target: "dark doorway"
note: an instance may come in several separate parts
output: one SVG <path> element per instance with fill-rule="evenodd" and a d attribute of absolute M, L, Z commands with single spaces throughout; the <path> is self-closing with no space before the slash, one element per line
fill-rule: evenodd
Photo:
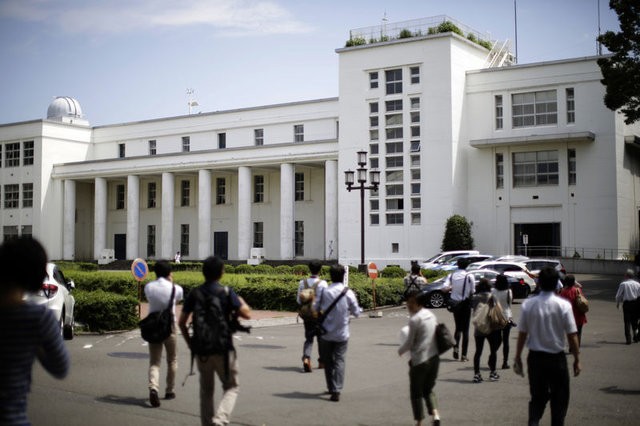
<path fill-rule="evenodd" d="M 114 234 L 114 255 L 115 259 L 120 260 L 126 259 L 126 234 Z"/>
<path fill-rule="evenodd" d="M 228 260 L 228 232 L 214 232 L 214 255 L 219 257 L 224 260 Z"/>
<path fill-rule="evenodd" d="M 531 257 L 557 257 L 561 255 L 561 242 L 560 223 L 532 223 L 528 224 L 514 224 L 514 253 Z"/>

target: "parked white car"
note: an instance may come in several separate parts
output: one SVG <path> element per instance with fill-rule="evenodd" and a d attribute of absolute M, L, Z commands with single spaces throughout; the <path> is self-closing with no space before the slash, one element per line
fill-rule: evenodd
<path fill-rule="evenodd" d="M 73 339 L 74 316 L 75 300 L 71 292 L 75 287 L 74 281 L 66 280 L 61 270 L 53 263 L 48 263 L 46 268 L 47 274 L 40 290 L 35 293 L 27 293 L 24 298 L 25 300 L 38 305 L 44 305 L 52 311 L 60 326 L 61 333 L 65 340 L 69 340 Z"/>
<path fill-rule="evenodd" d="M 471 271 L 481 269 L 490 269 L 496 271 L 505 275 L 521 279 L 528 285 L 528 292 L 525 291 L 524 298 L 535 291 L 537 285 L 534 276 L 523 262 L 496 261 L 492 260 L 490 261 L 478 262 L 468 265 L 466 271 Z"/>
<path fill-rule="evenodd" d="M 458 251 L 448 251 L 442 252 L 428 259 L 420 264 L 421 269 L 433 269 L 440 266 L 452 258 L 463 255 L 475 255 L 480 253 L 476 250 L 460 250 Z"/>

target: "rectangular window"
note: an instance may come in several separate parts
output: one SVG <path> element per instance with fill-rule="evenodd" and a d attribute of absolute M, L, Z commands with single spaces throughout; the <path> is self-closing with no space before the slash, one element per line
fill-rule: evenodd
<path fill-rule="evenodd" d="M 256 146 L 262 146 L 264 143 L 264 129 L 260 128 L 261 129 L 254 129 L 254 142 Z"/>
<path fill-rule="evenodd" d="M 414 180 L 420 180 L 421 176 L 421 170 L 419 169 L 413 169 L 409 172 L 411 172 L 411 179 Z"/>
<path fill-rule="evenodd" d="M 27 141 L 23 142 L 23 165 L 25 166 L 34 164 L 34 141 Z"/>
<path fill-rule="evenodd" d="M 402 93 L 402 69 L 394 69 L 385 71 L 386 89 L 386 95 L 397 94 Z"/>
<path fill-rule="evenodd" d="M 410 116 L 411 123 L 420 123 L 420 112 L 412 112 L 411 111 Z"/>
<path fill-rule="evenodd" d="M 298 125 L 294 125 L 294 142 L 303 142 L 304 140 L 304 125 L 300 124 Z"/>
<path fill-rule="evenodd" d="M 385 175 L 386 181 L 387 183 L 396 182 L 403 182 L 403 179 L 404 173 L 401 169 L 397 171 L 386 171 Z"/>
<path fill-rule="evenodd" d="M 3 229 L 3 235 L 4 241 L 5 241 L 16 238 L 19 236 L 18 231 L 18 227 L 16 226 L 4 226 Z"/>
<path fill-rule="evenodd" d="M 369 74 L 370 89 L 378 88 L 379 84 L 379 81 L 378 72 L 370 72 Z"/>
<path fill-rule="evenodd" d="M 399 224 L 403 224 L 403 218 L 404 214 L 402 213 L 387 213 L 386 216 L 386 224 L 389 225 Z"/>
<path fill-rule="evenodd" d="M 403 123 L 403 118 L 402 113 L 398 113 L 396 114 L 387 114 L 385 117 L 385 125 L 388 126 L 401 126 Z"/>
<path fill-rule="evenodd" d="M 414 110 L 415 109 L 419 109 L 420 107 L 420 98 L 416 97 L 412 97 L 411 99 L 410 97 L 410 109 Z"/>
<path fill-rule="evenodd" d="M 379 214 L 371 214 L 370 217 L 370 224 L 373 225 L 379 225 Z"/>
<path fill-rule="evenodd" d="M 549 185 L 558 185 L 558 151 L 539 151 L 537 152 L 521 152 L 513 154 L 513 183 L 514 187 Z"/>
<path fill-rule="evenodd" d="M 370 140 L 375 141 L 379 140 L 379 131 L 377 130 L 370 130 Z"/>
<path fill-rule="evenodd" d="M 4 186 L 4 208 L 8 209 L 19 208 L 19 184 L 8 184 Z"/>
<path fill-rule="evenodd" d="M 216 205 L 221 205 L 226 204 L 226 179 L 224 178 L 216 178 Z"/>
<path fill-rule="evenodd" d="M 399 243 L 392 243 L 392 253 L 399 253 Z"/>
<path fill-rule="evenodd" d="M 503 129 L 503 99 L 502 95 L 496 95 L 495 98 L 495 128 L 499 130 L 499 129 Z"/>
<path fill-rule="evenodd" d="M 125 185 L 119 184 L 120 185 L 116 185 L 116 208 L 117 210 L 121 210 L 125 208 L 125 197 L 126 199 Z"/>
<path fill-rule="evenodd" d="M 150 140 L 149 139 L 148 144 L 149 155 L 152 156 L 157 154 L 156 145 L 156 140 Z"/>
<path fill-rule="evenodd" d="M 1 143 L 0 145 L 0 167 L 2 167 L 2 149 L 3 145 Z"/>
<path fill-rule="evenodd" d="M 421 184 L 419 183 L 412 183 L 411 186 L 411 195 L 418 195 L 420 194 Z"/>
<path fill-rule="evenodd" d="M 404 201 L 401 197 L 397 199 L 387 199 L 386 202 L 386 210 L 403 210 L 404 208 Z"/>
<path fill-rule="evenodd" d="M 370 144 L 370 154 L 373 155 L 377 155 L 379 152 L 379 145 L 377 144 Z"/>
<path fill-rule="evenodd" d="M 532 126 L 540 126 L 553 124 L 557 124 L 557 102 L 555 90 L 544 91 L 516 94 L 512 94 L 512 106 L 513 128 Z"/>
<path fill-rule="evenodd" d="M 500 189 L 504 187 L 504 158 L 502 153 L 496 153 L 495 158 L 496 181 L 496 188 Z"/>
<path fill-rule="evenodd" d="M 264 176 L 262 175 L 255 175 L 254 178 L 254 203 L 260 203 L 264 202 Z"/>
<path fill-rule="evenodd" d="M 188 256 L 189 254 L 189 237 L 190 225 L 188 224 L 181 224 L 180 239 L 180 252 L 181 256 Z"/>
<path fill-rule="evenodd" d="M 148 225 L 147 228 L 147 257 L 151 257 L 155 256 L 156 252 L 156 229 L 155 225 Z"/>
<path fill-rule="evenodd" d="M 414 167 L 420 167 L 420 155 L 411 155 L 410 160 L 411 164 L 409 165 L 413 168 Z"/>
<path fill-rule="evenodd" d="M 372 169 L 376 169 L 379 168 L 379 160 L 378 158 L 374 158 L 370 157 L 370 166 Z"/>
<path fill-rule="evenodd" d="M 369 116 L 370 122 L 370 127 L 378 127 L 379 123 L 379 117 L 377 116 L 371 116 L 370 118 Z"/>
<path fill-rule="evenodd" d="M 386 101 L 385 104 L 386 112 L 398 111 L 402 111 L 403 107 L 403 103 L 402 100 L 394 100 L 392 101 Z"/>
<path fill-rule="evenodd" d="M 416 67 L 410 67 L 410 70 L 411 84 L 415 84 L 420 83 L 420 67 Z"/>
<path fill-rule="evenodd" d="M 253 247 L 256 248 L 263 248 L 263 244 L 264 230 L 263 222 L 254 222 L 253 225 Z"/>
<path fill-rule="evenodd" d="M 421 214 L 419 213 L 411 213 L 411 224 L 413 225 L 417 225 L 421 224 Z"/>
<path fill-rule="evenodd" d="M 403 137 L 403 130 L 402 126 L 397 128 L 389 128 L 385 129 L 386 137 L 386 139 L 402 139 Z"/>
<path fill-rule="evenodd" d="M 18 167 L 20 164 L 20 143 L 9 143 L 5 145 L 5 167 Z"/>
<path fill-rule="evenodd" d="M 31 183 L 24 183 L 26 184 L 22 184 L 22 207 L 25 208 L 29 208 L 33 206 L 33 184 Z"/>
<path fill-rule="evenodd" d="M 378 102 L 371 102 L 370 104 L 369 102 L 370 110 L 370 114 L 377 114 L 379 111 L 379 106 Z"/>
<path fill-rule="evenodd" d="M 21 235 L 25 237 L 32 237 L 33 232 L 32 229 L 32 225 L 23 225 Z"/>
<path fill-rule="evenodd" d="M 183 136 L 182 139 L 182 152 L 190 152 L 190 137 L 188 136 Z"/>
<path fill-rule="evenodd" d="M 577 178 L 576 173 L 576 150 L 574 149 L 568 149 L 568 184 L 571 185 L 575 185 L 577 180 L 575 179 Z"/>
<path fill-rule="evenodd" d="M 411 198 L 411 206 L 412 210 L 419 209 L 421 208 L 421 198 Z"/>
<path fill-rule="evenodd" d="M 386 185 L 386 195 L 389 196 L 402 196 L 403 194 L 403 185 L 393 184 L 388 184 L 390 185 Z"/>
<path fill-rule="evenodd" d="M 180 202 L 181 207 L 186 207 L 190 205 L 190 181 L 188 180 L 181 180 L 181 194 L 180 198 L 181 200 L 181 204 Z"/>
<path fill-rule="evenodd" d="M 411 141 L 410 144 L 410 151 L 413 152 L 419 152 L 421 147 L 421 145 L 420 141 Z"/>
<path fill-rule="evenodd" d="M 123 143 L 119 143 L 118 146 L 118 158 L 125 158 L 126 152 L 126 145 Z"/>
<path fill-rule="evenodd" d="M 403 167 L 403 157 L 401 156 L 393 156 L 389 157 L 386 157 L 386 167 L 388 168 L 399 167 Z"/>
<path fill-rule="evenodd" d="M 567 123 L 575 123 L 575 101 L 574 88 L 566 88 L 566 97 L 567 119 Z"/>
<path fill-rule="evenodd" d="M 398 153 L 402 153 L 403 151 L 403 142 L 391 142 L 385 144 L 387 154 Z"/>
<path fill-rule="evenodd" d="M 304 256 L 304 221 L 295 221 L 294 244 L 295 256 Z"/>
<path fill-rule="evenodd" d="M 420 135 L 420 126 L 411 126 L 411 137 L 419 137 Z"/>
<path fill-rule="evenodd" d="M 304 177 L 304 173 L 295 173 L 295 201 L 303 201 L 304 199 L 305 186 Z"/>
<path fill-rule="evenodd" d="M 369 200 L 370 204 L 370 210 L 373 211 L 378 211 L 379 209 L 379 200 L 376 199 L 372 200 L 371 199 Z"/>
<path fill-rule="evenodd" d="M 156 182 L 149 182 L 147 185 L 147 208 L 156 208 L 157 204 L 157 189 Z"/>
<path fill-rule="evenodd" d="M 226 133 L 219 133 L 218 136 L 218 149 L 225 149 L 226 147 Z"/>

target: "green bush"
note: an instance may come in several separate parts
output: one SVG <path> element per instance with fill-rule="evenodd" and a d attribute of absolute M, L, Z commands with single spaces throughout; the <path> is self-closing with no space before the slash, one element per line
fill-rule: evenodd
<path fill-rule="evenodd" d="M 260 265 L 255 265 L 253 268 L 253 273 L 260 274 L 270 274 L 274 273 L 274 269 L 273 266 L 265 264 L 258 264 Z"/>
<path fill-rule="evenodd" d="M 289 275 L 293 274 L 293 269 L 291 266 L 287 265 L 279 265 L 274 268 L 274 272 L 278 274 L 285 274 Z"/>
<path fill-rule="evenodd" d="M 248 264 L 240 264 L 235 267 L 235 273 L 238 274 L 249 274 L 253 273 L 253 266 Z"/>
<path fill-rule="evenodd" d="M 478 43 L 478 40 L 474 33 L 470 33 L 467 35 L 467 39 L 475 43 Z"/>
<path fill-rule="evenodd" d="M 443 33 L 452 32 L 464 37 L 464 33 L 456 25 L 449 21 L 443 21 L 437 28 L 437 32 L 439 33 Z"/>
<path fill-rule="evenodd" d="M 493 46 L 493 45 L 490 41 L 482 40 L 478 40 L 478 42 L 477 43 L 482 46 L 489 50 L 492 50 Z"/>
<path fill-rule="evenodd" d="M 470 250 L 474 248 L 474 241 L 471 232 L 471 228 L 472 224 L 463 216 L 457 214 L 448 218 L 446 223 L 445 230 L 441 247 L 441 251 L 466 250 Z"/>
<path fill-rule="evenodd" d="M 306 275 L 309 273 L 309 269 L 307 265 L 294 265 L 292 268 L 292 273 L 296 275 Z M 328 267 L 327 269 L 327 274 L 328 272 Z"/>
<path fill-rule="evenodd" d="M 90 292 L 100 290 L 126 296 L 138 298 L 138 283 L 133 277 L 130 271 L 99 271 L 91 272 L 71 270 L 65 273 L 66 278 L 73 280 L 77 290 Z M 153 273 L 150 273 L 145 281 L 146 283 L 150 280 Z"/>
<path fill-rule="evenodd" d="M 430 27 L 429 26 L 427 35 L 433 35 L 438 33 L 438 31 L 437 27 Z"/>
<path fill-rule="evenodd" d="M 98 265 L 94 263 L 86 262 L 75 262 L 59 260 L 53 262 L 62 270 L 65 275 L 67 271 L 98 271 Z"/>
<path fill-rule="evenodd" d="M 75 311 L 75 317 L 76 321 L 85 325 L 89 331 L 100 332 L 115 330 L 125 330 L 135 328 L 139 320 L 138 309 L 138 302 L 136 298 L 120 295 L 113 293 L 98 290 L 89 292 L 81 291 L 77 291 L 73 294 L 76 300 Z"/>
<path fill-rule="evenodd" d="M 398 266 L 386 266 L 381 272 L 381 276 L 385 278 L 402 278 L 406 275 L 406 271 L 400 267 Z"/>
<path fill-rule="evenodd" d="M 225 264 L 224 269 L 225 273 L 228 274 L 234 274 L 236 270 L 236 268 L 232 265 Z"/>
<path fill-rule="evenodd" d="M 413 37 L 414 36 L 412 32 L 410 30 L 406 29 L 402 29 L 399 34 L 399 38 L 401 39 Z"/>
<path fill-rule="evenodd" d="M 366 40 L 362 37 L 354 37 L 356 38 L 351 38 L 346 42 L 345 47 L 350 47 L 354 46 L 365 45 L 366 44 Z"/>

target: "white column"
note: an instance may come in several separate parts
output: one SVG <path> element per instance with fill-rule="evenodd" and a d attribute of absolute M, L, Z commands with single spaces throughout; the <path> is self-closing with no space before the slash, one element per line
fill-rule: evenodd
<path fill-rule="evenodd" d="M 285 260 L 293 259 L 294 253 L 294 190 L 295 192 L 294 167 L 291 163 L 281 164 L 280 171 L 280 259 Z"/>
<path fill-rule="evenodd" d="M 161 219 L 161 257 L 165 259 L 173 259 L 174 253 L 180 249 L 174 247 L 174 195 L 175 191 L 174 176 L 172 173 L 166 172 L 162 174 L 162 196 Z"/>
<path fill-rule="evenodd" d="M 338 176 L 337 161 L 333 160 L 325 161 L 325 260 L 338 259 Z"/>
<path fill-rule="evenodd" d="M 238 167 L 238 256 L 238 260 L 244 260 L 249 258 L 252 238 L 251 207 L 251 168 L 244 166 Z"/>
<path fill-rule="evenodd" d="M 99 259 L 102 252 L 106 247 L 106 230 L 107 208 L 107 182 L 105 178 L 95 178 L 94 187 L 95 194 L 94 207 L 94 259 Z"/>
<path fill-rule="evenodd" d="M 211 204 L 211 187 L 212 183 L 211 178 L 211 172 L 208 170 L 199 170 L 198 215 L 198 254 L 200 259 L 204 259 L 212 254 L 211 245 Z"/>
<path fill-rule="evenodd" d="M 139 215 L 140 211 L 139 200 L 139 177 L 135 175 L 129 175 L 127 178 L 127 226 L 126 249 L 126 259 L 134 259 L 139 257 Z"/>
<path fill-rule="evenodd" d="M 75 221 L 76 199 L 76 181 L 68 179 L 64 181 L 64 200 L 63 239 L 63 259 L 68 260 L 74 260 L 75 254 Z"/>

